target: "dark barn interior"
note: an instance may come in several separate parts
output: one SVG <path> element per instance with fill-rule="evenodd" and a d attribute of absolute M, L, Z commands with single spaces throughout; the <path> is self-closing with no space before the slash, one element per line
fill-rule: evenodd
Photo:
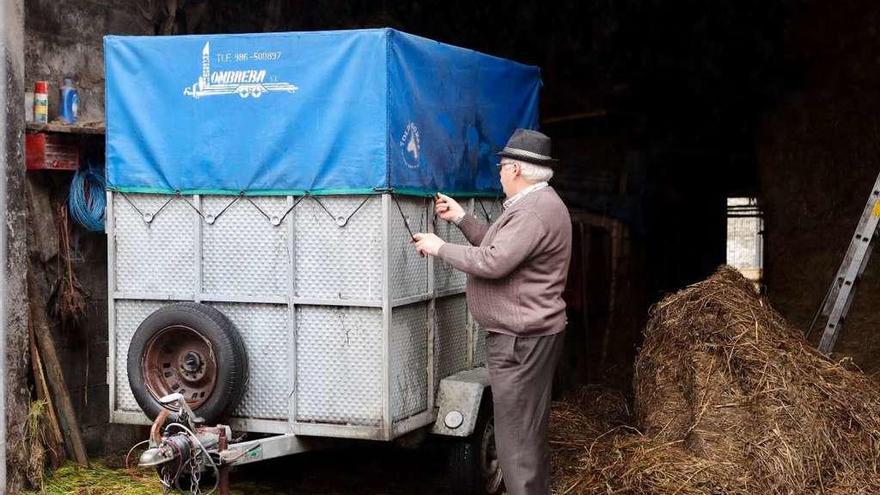
<path fill-rule="evenodd" d="M 569 308 L 566 355 L 556 377 L 559 392 L 589 383 L 630 391 L 634 362 L 650 307 L 666 295 L 707 277 L 727 261 L 727 197 L 755 197 L 763 215 L 763 262 L 760 288 L 777 310 L 797 328 L 808 327 L 841 261 L 880 164 L 880 58 L 880 4 L 863 0 L 717 0 L 707 1 L 609 0 L 530 2 L 337 1 L 125 0 L 19 1 L 24 29 L 24 80 L 11 79 L 9 105 L 23 107 L 18 95 L 38 81 L 73 76 L 80 91 L 80 120 L 99 123 L 104 120 L 102 38 L 106 34 L 161 35 L 317 30 L 388 27 L 542 68 L 541 130 L 553 138 L 554 153 L 563 162 L 552 183 L 573 213 L 574 251 L 566 296 Z M 42 301 L 51 307 L 54 287 L 72 270 L 87 295 L 85 317 L 76 323 L 51 320 L 66 380 L 92 456 L 113 454 L 143 438 L 143 431 L 123 425 L 108 425 L 106 235 L 78 228 L 58 213 L 68 194 L 68 171 L 9 172 L 7 217 L 28 222 L 28 239 L 11 237 L 23 251 L 10 256 L 8 270 L 22 282 L 27 271 L 32 289 L 9 294 L 10 334 L 7 350 L 12 393 L 7 399 L 10 421 L 24 421 L 27 404 L 12 396 L 28 391 L 30 366 L 27 362 L 27 302 Z M 880 295 L 880 265 L 868 265 L 833 357 L 850 359 L 872 377 L 880 368 L 880 319 L 871 307 Z M 95 166 L 103 162 L 103 137 L 100 132 L 72 135 Z M 320 473 L 332 459 L 320 457 L 288 462 Z M 10 479 L 22 486 L 25 478 L 10 457 Z M 57 93 L 50 92 L 50 109 L 57 108 Z M 380 463 L 364 470 L 389 469 Z M 438 477 L 431 467 L 423 475 Z M 299 486 L 311 486 L 309 475 Z"/>

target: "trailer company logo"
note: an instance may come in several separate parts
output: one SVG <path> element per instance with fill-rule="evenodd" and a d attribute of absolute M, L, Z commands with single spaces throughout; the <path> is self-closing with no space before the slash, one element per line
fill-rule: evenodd
<path fill-rule="evenodd" d="M 404 131 L 399 142 L 399 146 L 401 150 L 405 164 L 410 168 L 419 168 L 419 160 L 421 144 L 420 143 L 420 136 L 418 128 L 415 123 L 409 122 Z"/>
<path fill-rule="evenodd" d="M 253 97 L 258 98 L 265 93 L 275 91 L 293 93 L 298 90 L 297 86 L 284 82 L 266 82 L 267 71 L 263 69 L 257 70 L 228 70 L 211 72 L 211 59 L 209 42 L 205 42 L 202 52 L 201 74 L 196 83 L 184 89 L 184 95 L 191 96 L 196 99 L 207 96 L 236 94 L 243 98 Z M 278 60 L 267 55 L 280 56 L 280 52 L 269 53 L 241 54 L 241 60 Z"/>

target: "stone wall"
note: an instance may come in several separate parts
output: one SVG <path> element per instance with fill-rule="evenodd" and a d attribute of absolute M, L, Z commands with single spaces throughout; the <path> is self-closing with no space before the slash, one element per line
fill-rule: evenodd
<path fill-rule="evenodd" d="M 25 88 L 32 89 L 36 80 L 49 80 L 50 121 L 58 117 L 58 89 L 64 77 L 73 77 L 79 92 L 81 122 L 104 121 L 104 88 L 103 37 L 110 34 L 129 35 L 153 34 L 153 26 L 146 14 L 141 12 L 140 3 L 123 0 L 72 0 L 61 2 L 46 0 L 29 0 L 25 6 Z M 66 328 L 55 318 L 50 320 L 64 373 L 90 454 L 99 455 L 128 447 L 143 436 L 137 429 L 121 425 L 109 425 L 109 390 L 107 382 L 107 361 L 108 349 L 106 235 L 89 232 L 71 221 L 70 253 L 74 273 L 89 298 L 85 318 L 78 328 Z M 40 287 L 48 298 L 57 279 L 65 273 L 59 263 L 58 207 L 66 201 L 72 173 L 58 171 L 28 172 L 28 193 L 32 200 L 31 228 L 34 233 L 30 269 L 36 272 Z M 94 165 L 103 164 L 103 136 L 81 136 L 80 141 Z"/>

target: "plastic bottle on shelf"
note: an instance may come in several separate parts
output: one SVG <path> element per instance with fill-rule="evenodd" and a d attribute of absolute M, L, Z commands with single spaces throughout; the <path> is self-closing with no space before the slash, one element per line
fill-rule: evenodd
<path fill-rule="evenodd" d="M 60 106 L 59 117 L 62 122 L 66 124 L 72 124 L 77 121 L 78 111 L 78 90 L 74 87 L 72 78 L 64 78 L 63 84 L 60 88 Z"/>

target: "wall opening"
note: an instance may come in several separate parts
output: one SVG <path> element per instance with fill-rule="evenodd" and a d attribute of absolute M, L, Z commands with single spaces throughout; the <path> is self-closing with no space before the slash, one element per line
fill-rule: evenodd
<path fill-rule="evenodd" d="M 727 202 L 727 226 L 726 263 L 740 271 L 747 278 L 752 281 L 759 287 L 762 281 L 763 271 L 763 242 L 764 238 L 763 225 L 763 215 L 756 197 L 728 197 Z"/>

